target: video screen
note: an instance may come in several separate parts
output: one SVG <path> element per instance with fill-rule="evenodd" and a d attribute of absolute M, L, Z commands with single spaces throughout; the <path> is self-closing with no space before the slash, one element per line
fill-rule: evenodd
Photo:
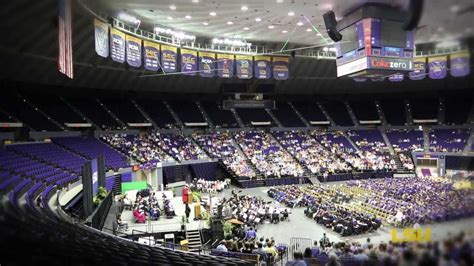
<path fill-rule="evenodd" d="M 396 47 L 404 48 L 406 45 L 406 32 L 403 28 L 403 23 L 401 22 L 390 21 L 386 20 L 382 20 L 381 23 L 381 45 L 383 46 Z"/>
<path fill-rule="evenodd" d="M 340 45 L 342 54 L 358 49 L 358 42 L 356 29 L 355 25 L 351 25 L 340 32 L 343 36 L 341 42 L 340 40 Z"/>

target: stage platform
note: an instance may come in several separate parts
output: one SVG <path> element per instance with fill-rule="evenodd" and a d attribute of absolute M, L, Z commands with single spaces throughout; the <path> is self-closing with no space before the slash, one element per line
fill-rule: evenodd
<path fill-rule="evenodd" d="M 304 215 L 304 208 L 293 208 L 289 216 L 289 220 L 280 222 L 277 224 L 271 224 L 268 222 L 261 224 L 257 227 L 257 238 L 261 237 L 268 238 L 273 237 L 277 243 L 285 243 L 289 244 L 292 238 L 307 238 L 313 240 L 320 240 L 324 233 L 334 242 L 350 240 L 358 241 L 364 243 L 369 236 L 372 243 L 376 243 L 387 242 L 391 240 L 391 228 L 381 228 L 374 232 L 348 237 L 343 237 L 337 233 L 318 224 Z M 162 232 L 179 231 L 181 224 L 181 216 L 184 215 L 184 206 L 181 201 L 181 197 L 174 197 L 172 200 L 177 216 L 171 219 L 162 218 L 158 221 L 152 221 L 145 224 L 135 224 L 133 220 L 133 216 L 131 211 L 125 210 L 122 215 L 123 220 L 129 222 L 129 229 L 126 233 L 131 234 L 133 229 L 148 232 Z M 450 234 L 454 234 L 462 231 L 466 232 L 470 232 L 474 230 L 474 218 L 455 221 L 424 225 L 421 226 L 422 229 L 431 228 L 431 240 L 441 240 Z M 217 202 L 218 197 L 230 197 L 232 188 L 240 192 L 239 195 L 246 195 L 259 196 L 278 205 L 278 203 L 266 195 L 269 187 L 260 187 L 243 189 L 230 186 L 232 187 L 227 189 L 213 197 L 213 202 Z M 194 215 L 192 211 L 188 225 L 186 230 L 195 230 L 208 227 L 206 221 L 193 221 Z M 343 182 L 336 182 L 328 185 L 330 186 Z M 162 206 L 162 201 L 159 205 Z"/>

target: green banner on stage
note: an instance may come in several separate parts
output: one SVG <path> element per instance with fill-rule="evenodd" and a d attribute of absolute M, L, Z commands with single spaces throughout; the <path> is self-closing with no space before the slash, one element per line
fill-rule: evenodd
<path fill-rule="evenodd" d="M 123 193 L 130 190 L 140 190 L 145 189 L 147 188 L 147 184 L 146 181 L 138 181 L 134 182 L 130 182 L 122 183 L 121 186 L 121 192 Z"/>

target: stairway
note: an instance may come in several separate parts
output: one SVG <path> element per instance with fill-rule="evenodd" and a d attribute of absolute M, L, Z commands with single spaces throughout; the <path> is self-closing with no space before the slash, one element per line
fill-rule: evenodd
<path fill-rule="evenodd" d="M 255 166 L 251 161 L 245 154 L 240 146 L 237 142 L 234 136 L 232 134 L 232 140 L 231 138 L 232 143 L 237 150 L 240 155 L 245 159 L 247 163 L 252 169 L 256 174 L 256 178 L 259 179 L 263 179 L 264 177 L 264 176 Z"/>
<path fill-rule="evenodd" d="M 279 127 L 283 127 L 283 125 L 281 123 L 276 117 L 270 109 L 265 109 L 265 110 L 272 119 L 277 126 Z"/>
<path fill-rule="evenodd" d="M 309 181 L 313 184 L 320 184 L 320 182 L 317 178 L 316 176 L 310 176 L 312 177 L 308 177 Z"/>
<path fill-rule="evenodd" d="M 471 150 L 472 145 L 474 142 L 474 130 L 471 130 L 471 133 L 466 143 L 466 145 L 463 151 L 464 152 L 470 152 Z"/>
<path fill-rule="evenodd" d="M 398 155 L 399 154 L 395 154 L 393 157 L 394 160 L 396 164 L 396 168 L 397 172 L 402 172 L 406 171 L 404 167 L 403 168 L 403 164 L 400 159 Z"/>
<path fill-rule="evenodd" d="M 200 102 L 198 101 L 195 102 L 199 110 L 207 123 L 208 123 L 209 127 L 214 128 L 215 126 L 212 120 L 211 119 L 208 115 L 204 108 L 202 106 Z"/>
<path fill-rule="evenodd" d="M 384 141 L 388 148 L 390 153 L 392 156 L 393 157 L 397 157 L 392 145 L 386 134 L 384 130 L 380 129 L 379 128 L 382 137 L 384 140 Z"/>
<path fill-rule="evenodd" d="M 178 116 L 171 107 L 167 101 L 163 101 L 163 103 L 166 107 L 168 111 L 171 115 L 175 121 L 178 126 L 183 127 L 184 125 L 183 123 Z"/>
<path fill-rule="evenodd" d="M 355 144 L 351 138 L 344 132 L 343 131 L 343 135 L 357 152 L 360 151 L 359 147 Z"/>
<path fill-rule="evenodd" d="M 344 101 L 344 104 L 354 125 L 357 126 L 359 126 L 360 125 L 358 119 L 357 119 L 353 110 L 349 104 L 348 101 Z"/>
<path fill-rule="evenodd" d="M 202 249 L 202 243 L 200 234 L 199 230 L 187 230 L 186 233 L 186 238 L 188 241 L 188 247 L 190 252 L 200 252 Z"/>
<path fill-rule="evenodd" d="M 376 109 L 379 116 L 380 121 L 381 119 L 382 125 L 387 125 L 387 121 L 384 113 L 383 112 L 383 111 L 381 107 L 380 101 L 376 100 L 375 101 Z"/>
<path fill-rule="evenodd" d="M 231 109 L 231 111 L 233 115 L 239 126 L 239 127 L 244 128 L 246 127 L 239 115 L 237 113 L 235 109 Z"/>
<path fill-rule="evenodd" d="M 34 110 L 41 114 L 43 116 L 53 124 L 62 130 L 66 130 L 66 128 L 61 124 L 44 112 L 39 108 L 33 104 L 28 100 L 21 95 L 19 95 L 19 98 L 22 100 Z"/>
<path fill-rule="evenodd" d="M 144 110 L 135 100 L 131 100 L 132 103 L 142 115 L 147 121 L 151 123 L 154 129 L 158 129 L 159 128 L 155 122 Z"/>
<path fill-rule="evenodd" d="M 100 128 L 89 118 L 85 115 L 76 107 L 70 103 L 64 98 L 60 96 L 59 95 L 59 99 L 72 110 L 86 121 L 92 125 L 93 125 L 97 128 Z"/>
<path fill-rule="evenodd" d="M 114 180 L 115 178 L 114 184 L 112 188 L 112 190 L 115 196 L 116 195 L 117 195 L 121 193 L 121 183 L 122 183 L 121 179 L 121 175 L 115 175 Z"/>
<path fill-rule="evenodd" d="M 119 119 L 110 109 L 97 98 L 96 97 L 96 101 L 113 119 L 114 120 L 123 127 L 125 128 L 129 126 L 128 125 Z"/>
<path fill-rule="evenodd" d="M 290 102 L 287 102 L 287 103 L 297 115 L 300 119 L 305 125 L 306 127 L 310 127 L 310 126 L 309 122 L 305 119 L 292 103 L 292 102 L 288 101 Z"/>
<path fill-rule="evenodd" d="M 274 134 L 269 134 L 272 139 L 277 143 L 280 148 L 281 149 L 287 152 L 304 170 L 303 175 L 305 177 L 310 178 L 312 174 L 308 167 L 304 164 L 300 162 L 296 156 L 287 150 L 275 136 L 272 135 Z"/>
<path fill-rule="evenodd" d="M 327 120 L 331 123 L 331 126 L 336 126 L 336 123 L 335 122 L 331 117 L 324 107 L 323 107 L 321 103 L 317 102 L 317 104 L 320 109 L 325 116 Z"/>
<path fill-rule="evenodd" d="M 430 148 L 428 147 L 430 147 L 430 143 L 429 134 L 430 129 L 426 127 L 423 127 L 423 138 L 424 150 L 425 152 L 429 152 Z"/>

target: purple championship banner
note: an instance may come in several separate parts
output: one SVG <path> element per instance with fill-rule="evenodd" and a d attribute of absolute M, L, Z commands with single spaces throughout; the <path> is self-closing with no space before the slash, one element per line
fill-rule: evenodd
<path fill-rule="evenodd" d="M 273 57 L 273 77 L 277 80 L 287 80 L 289 76 L 289 58 L 287 57 Z"/>
<path fill-rule="evenodd" d="M 199 58 L 198 56 L 199 62 L 199 68 L 200 72 L 199 72 L 202 77 L 214 77 L 215 73 L 215 61 L 216 55 L 215 53 L 205 52 L 199 52 Z"/>
<path fill-rule="evenodd" d="M 226 54 L 217 54 L 217 60 L 218 76 L 222 78 L 229 78 L 233 77 L 234 63 L 234 55 Z"/>
<path fill-rule="evenodd" d="M 371 46 L 375 46 L 379 47 L 382 46 L 381 41 L 381 20 L 379 19 L 372 18 L 371 21 Z"/>
<path fill-rule="evenodd" d="M 111 35 L 110 40 L 110 52 L 112 60 L 119 63 L 124 63 L 125 61 L 125 34 L 117 29 L 111 28 L 110 35 Z"/>
<path fill-rule="evenodd" d="M 254 59 L 254 76 L 258 79 L 267 79 L 271 78 L 271 57 L 269 56 L 255 56 Z"/>
<path fill-rule="evenodd" d="M 364 32 L 363 23 L 364 22 L 360 21 L 356 23 L 356 28 L 355 26 L 358 42 L 358 47 L 359 49 L 364 47 Z"/>
<path fill-rule="evenodd" d="M 451 54 L 450 57 L 450 70 L 451 76 L 456 77 L 461 77 L 466 76 L 470 74 L 470 56 L 469 52 L 462 52 L 464 53 L 459 53 Z"/>
<path fill-rule="evenodd" d="M 352 79 L 356 82 L 363 82 L 367 81 L 367 78 L 354 78 Z"/>
<path fill-rule="evenodd" d="M 197 51 L 185 49 L 180 49 L 181 55 L 181 71 L 184 75 L 188 75 L 192 76 L 196 75 L 197 67 Z"/>
<path fill-rule="evenodd" d="M 446 77 L 447 75 L 447 56 L 437 56 L 439 57 L 434 57 L 428 58 L 429 77 L 432 79 L 442 79 Z"/>
<path fill-rule="evenodd" d="M 175 72 L 177 71 L 177 47 L 166 45 L 161 45 L 161 58 L 162 62 L 161 66 L 164 73 Z"/>
<path fill-rule="evenodd" d="M 241 55 L 237 55 L 235 56 L 236 64 L 236 76 L 241 79 L 248 79 L 252 78 L 253 74 L 253 60 L 252 56 Z"/>
<path fill-rule="evenodd" d="M 426 58 L 424 57 L 415 57 L 413 61 L 413 71 L 408 74 L 410 79 L 413 80 L 421 80 L 425 78 L 426 74 Z"/>
<path fill-rule="evenodd" d="M 141 58 L 142 54 L 142 40 L 133 36 L 130 35 L 126 35 L 126 48 L 127 62 L 130 66 L 135 67 L 137 68 L 141 66 L 142 60 Z"/>
<path fill-rule="evenodd" d="M 144 50 L 144 66 L 146 70 L 153 71 L 158 71 L 160 68 L 160 44 L 144 40 L 143 42 Z"/>
<path fill-rule="evenodd" d="M 404 80 L 404 75 L 399 73 L 391 75 L 390 75 L 388 79 L 390 80 L 388 81 L 396 82 L 400 82 Z"/>
<path fill-rule="evenodd" d="M 95 37 L 95 50 L 98 55 L 102 57 L 107 58 L 109 54 L 109 25 L 97 19 L 94 19 Z"/>

